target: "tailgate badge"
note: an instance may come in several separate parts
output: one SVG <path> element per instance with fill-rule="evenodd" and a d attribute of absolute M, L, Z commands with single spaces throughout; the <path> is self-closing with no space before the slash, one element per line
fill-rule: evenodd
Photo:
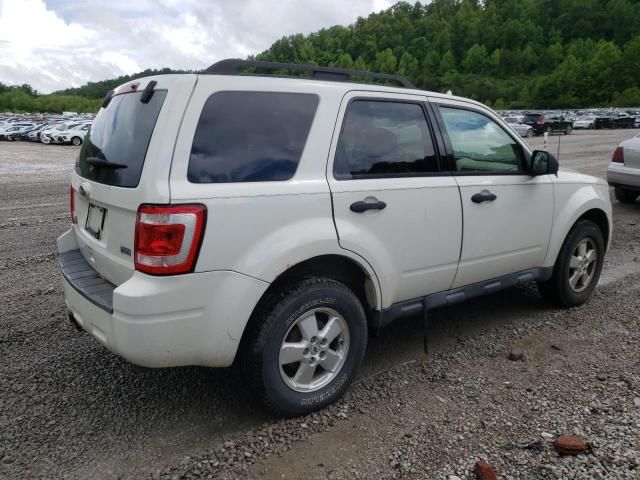
<path fill-rule="evenodd" d="M 127 247 L 123 246 L 120 247 L 120 252 L 123 254 L 130 256 L 131 256 L 131 249 Z"/>
<path fill-rule="evenodd" d="M 90 193 L 91 187 L 89 183 L 85 182 L 80 185 L 80 186 L 78 191 L 81 197 L 88 199 L 90 198 Z"/>

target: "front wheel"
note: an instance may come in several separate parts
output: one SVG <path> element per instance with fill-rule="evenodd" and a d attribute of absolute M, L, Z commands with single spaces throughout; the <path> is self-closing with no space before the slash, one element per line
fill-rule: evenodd
<path fill-rule="evenodd" d="M 593 293 L 601 273 L 605 251 L 603 235 L 599 227 L 591 221 L 581 220 L 571 229 L 564 242 L 559 254 L 550 280 L 543 282 L 538 282 L 538 288 L 542 296 L 553 303 L 566 307 L 576 306 L 586 302 Z"/>
<path fill-rule="evenodd" d="M 533 129 L 528 129 L 526 135 L 527 138 L 531 138 L 534 137 L 534 133 Z"/>
<path fill-rule="evenodd" d="M 573 127 L 571 126 L 567 126 L 566 131 L 565 129 L 565 134 L 568 135 L 572 133 Z"/>
<path fill-rule="evenodd" d="M 622 203 L 632 203 L 640 196 L 640 192 L 636 191 L 629 190 L 618 187 L 616 187 L 614 191 L 617 200 Z"/>
<path fill-rule="evenodd" d="M 243 368 L 253 390 L 264 403 L 277 413 L 285 415 L 301 415 L 320 409 L 336 401 L 346 390 L 353 379 L 365 353 L 367 341 L 367 325 L 363 307 L 356 295 L 344 284 L 328 278 L 308 278 L 294 282 L 270 295 L 262 304 L 252 321 L 252 325 L 243 354 Z"/>
<path fill-rule="evenodd" d="M 76 146 L 80 146 L 82 144 L 82 140 L 81 138 L 76 136 L 77 137 L 73 137 L 71 140 L 72 145 Z"/>

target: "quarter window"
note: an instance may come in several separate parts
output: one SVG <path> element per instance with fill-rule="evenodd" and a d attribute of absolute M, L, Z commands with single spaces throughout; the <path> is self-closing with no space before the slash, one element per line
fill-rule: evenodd
<path fill-rule="evenodd" d="M 188 169 L 188 180 L 193 183 L 212 183 L 278 181 L 288 180 L 294 175 L 304 148 L 318 104 L 317 95 L 267 92 L 244 92 L 234 91 L 216 93 L 209 97 L 203 108 L 195 133 Z"/>
<path fill-rule="evenodd" d="M 339 180 L 420 175 L 439 171 L 438 162 L 422 107 L 418 104 L 383 101 L 355 100 L 349 106 L 337 146 L 334 164 L 334 177 Z"/>
<path fill-rule="evenodd" d="M 522 150 L 519 144 L 503 130 L 500 126 L 487 116 L 476 112 L 456 108 L 440 107 L 440 111 L 454 152 L 455 171 L 462 172 L 519 173 L 522 157 Z"/>

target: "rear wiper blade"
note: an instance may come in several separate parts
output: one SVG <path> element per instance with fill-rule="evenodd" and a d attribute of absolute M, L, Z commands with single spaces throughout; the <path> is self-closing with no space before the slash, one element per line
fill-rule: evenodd
<path fill-rule="evenodd" d="M 124 164 L 114 162 L 110 162 L 104 159 L 97 157 L 86 157 L 85 162 L 95 167 L 107 168 L 112 169 L 119 169 L 128 168 L 128 166 Z"/>

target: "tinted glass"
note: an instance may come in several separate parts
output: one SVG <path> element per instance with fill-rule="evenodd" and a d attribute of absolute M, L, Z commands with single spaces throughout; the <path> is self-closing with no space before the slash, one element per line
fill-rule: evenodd
<path fill-rule="evenodd" d="M 525 113 L 523 122 L 534 122 L 538 120 L 543 116 L 539 114 L 526 114 Z"/>
<path fill-rule="evenodd" d="M 454 153 L 456 170 L 460 172 L 486 172 L 517 173 L 520 169 L 520 161 L 522 154 L 522 150 L 519 144 L 503 130 L 500 126 L 487 116 L 471 111 L 453 108 L 439 107 Z"/>
<path fill-rule="evenodd" d="M 337 146 L 334 165 L 334 177 L 339 180 L 378 177 L 424 174 L 439 171 L 438 162 L 426 119 L 420 104 L 357 100 L 352 102 L 349 106 Z"/>
<path fill-rule="evenodd" d="M 318 103 L 317 95 L 267 92 L 221 92 L 212 95 L 205 104 L 196 129 L 188 169 L 188 181 L 196 183 L 253 182 L 264 181 L 282 181 L 290 179 L 295 173 L 306 142 Z"/>
<path fill-rule="evenodd" d="M 139 102 L 142 92 L 121 94 L 113 97 L 107 107 L 100 110 L 85 138 L 76 165 L 77 173 L 87 179 L 106 184 L 123 187 L 134 187 L 138 185 L 142 171 L 147 150 L 156 121 L 166 95 L 166 91 L 157 89 L 147 104 Z M 126 167 L 116 169 L 90 165 L 85 159 L 94 156 L 107 162 L 124 165 Z"/>

